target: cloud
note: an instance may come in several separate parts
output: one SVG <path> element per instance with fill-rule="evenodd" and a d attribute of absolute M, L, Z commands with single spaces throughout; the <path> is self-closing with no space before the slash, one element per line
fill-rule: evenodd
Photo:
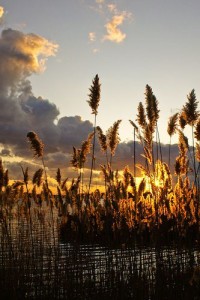
<path fill-rule="evenodd" d="M 1 5 L 0 8 L 0 17 L 1 19 L 4 14 L 4 9 Z"/>
<path fill-rule="evenodd" d="M 97 48 L 95 48 L 91 51 L 95 54 L 98 53 L 100 50 Z"/>
<path fill-rule="evenodd" d="M 55 55 L 58 48 L 58 45 L 49 41 L 42 37 L 34 34 L 24 34 L 19 31 L 11 29 L 7 29 L 2 31 L 0 39 L 0 52 L 1 60 L 0 65 L 1 89 L 4 85 L 4 87 L 13 86 L 20 81 L 29 76 L 33 73 L 36 73 L 44 70 L 45 66 L 46 59 L 50 56 Z M 6 75 L 4 72 L 5 69 Z M 6 80 L 9 78 L 9 81 Z"/>
<path fill-rule="evenodd" d="M 104 7 L 105 0 L 97 0 L 95 1 L 98 6 L 99 12 L 102 13 L 103 5 Z"/>
<path fill-rule="evenodd" d="M 118 13 L 117 8 L 115 4 L 108 4 L 107 6 L 109 11 L 112 13 L 117 14 Z"/>
<path fill-rule="evenodd" d="M 122 30 L 118 27 L 122 25 L 123 25 L 124 21 L 133 19 L 132 18 L 132 13 L 125 10 L 119 10 L 116 4 L 112 3 L 106 3 L 106 1 L 102 0 L 96 0 L 94 5 L 89 7 L 94 11 L 96 12 L 104 19 L 103 23 L 106 30 L 106 34 L 103 35 L 103 38 L 101 38 L 101 42 L 104 41 L 110 41 L 116 43 L 120 43 L 124 41 L 126 37 L 126 33 L 122 32 Z M 94 32 L 90 32 L 89 35 L 89 40 L 92 42 L 98 42 L 97 38 L 96 37 L 96 33 L 94 36 Z M 105 24 L 105 18 L 110 21 Z"/>
<path fill-rule="evenodd" d="M 119 15 L 116 15 L 112 17 L 111 21 L 106 24 L 105 27 L 107 31 L 107 33 L 108 34 L 104 35 L 103 40 L 108 40 L 112 42 L 120 43 L 126 38 L 126 34 L 121 31 L 118 27 L 118 26 L 122 25 L 125 19 L 125 15 L 123 14 Z"/>
<path fill-rule="evenodd" d="M 96 33 L 94 32 L 90 32 L 88 36 L 89 38 L 89 40 L 90 42 L 94 42 L 96 39 Z"/>
<path fill-rule="evenodd" d="M 45 129 L 49 128 L 55 132 L 55 126 L 54 122 L 59 113 L 59 112 L 55 105 L 40 97 L 35 97 L 32 92 L 32 88 L 28 78 L 32 74 L 40 71 L 44 68 L 46 59 L 50 56 L 55 54 L 58 46 L 42 37 L 34 34 L 25 34 L 19 31 L 10 29 L 2 30 L 0 41 L 0 108 L 0 128 L 1 132 L 0 143 L 7 145 L 12 146 L 15 151 L 22 150 L 27 146 L 24 138 L 28 131 L 40 128 Z"/>
<path fill-rule="evenodd" d="M 66 151 L 71 152 L 72 150 L 72 146 L 79 147 L 81 146 L 82 141 L 86 139 L 89 133 L 93 132 L 93 126 L 91 122 L 87 120 L 83 121 L 80 116 L 69 117 L 65 116 L 66 117 L 63 117 L 58 120 L 57 127 L 59 131 L 60 137 L 59 143 L 61 151 Z"/>
<path fill-rule="evenodd" d="M 8 149 L 5 148 L 1 150 L 0 155 L 1 156 L 5 156 L 10 157 L 11 155 L 11 151 Z"/>
<path fill-rule="evenodd" d="M 41 97 L 36 97 L 33 92 L 29 78 L 33 73 L 40 72 L 44 68 L 46 59 L 50 56 L 55 55 L 58 45 L 49 41 L 44 38 L 34 34 L 25 34 L 17 30 L 7 29 L 2 32 L 0 39 L 0 55 L 1 57 L 0 64 L 0 129 L 1 133 L 0 138 L 0 145 L 3 145 L 3 149 L 1 149 L 1 155 L 5 157 L 11 153 L 17 157 L 32 158 L 32 153 L 29 149 L 26 138 L 27 132 L 34 131 L 38 134 L 45 144 L 45 155 L 49 160 L 51 155 L 58 156 L 59 153 L 72 153 L 72 146 L 79 147 L 82 141 L 86 139 L 89 132 L 93 130 L 92 124 L 88 121 L 83 121 L 80 116 L 59 118 L 60 113 L 56 105 L 48 100 Z"/>

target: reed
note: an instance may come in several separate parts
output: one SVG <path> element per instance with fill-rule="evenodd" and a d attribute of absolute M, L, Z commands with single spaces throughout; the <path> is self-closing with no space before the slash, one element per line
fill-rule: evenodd
<path fill-rule="evenodd" d="M 94 134 L 93 137 L 92 156 L 91 164 L 90 177 L 89 181 L 88 194 L 90 193 L 90 189 L 92 181 L 92 177 L 95 159 L 95 150 L 96 132 L 96 120 L 98 112 L 98 108 L 100 100 L 101 94 L 101 85 L 99 81 L 99 78 L 98 73 L 93 80 L 92 83 L 92 84 L 89 90 L 90 92 L 88 96 L 89 96 L 89 100 L 87 101 L 92 110 L 92 114 L 94 114 L 94 123 L 93 130 Z"/>
<path fill-rule="evenodd" d="M 35 158 L 41 159 L 42 166 L 32 176 L 32 191 L 30 191 L 30 180 L 29 170 L 21 165 L 23 179 L 10 184 L 8 173 L 0 159 L 0 296 L 5 298 L 22 299 L 27 296 L 34 299 L 52 297 L 56 299 L 88 299 L 108 297 L 128 299 L 173 299 L 174 294 L 178 300 L 189 295 L 193 299 L 199 295 L 199 251 L 195 250 L 199 248 L 199 163 L 194 172 L 195 176 L 191 176 L 191 161 L 194 170 L 194 160 L 200 163 L 200 124 L 196 98 L 193 90 L 188 96 L 188 100 L 181 112 L 170 117 L 167 128 L 170 137 L 169 150 L 171 145 L 171 136 L 178 134 L 178 155 L 174 161 L 175 169 L 173 171 L 170 150 L 168 161 L 163 161 L 161 151 L 159 156 L 158 120 L 159 116 L 158 102 L 150 86 L 147 85 L 145 91 L 145 104 L 139 103 L 136 119 L 136 123 L 129 121 L 134 129 L 134 142 L 137 137 L 142 146 L 144 162 L 140 163 L 136 160 L 135 151 L 133 173 L 130 167 L 126 165 L 121 173 L 113 168 L 113 159 L 120 141 L 119 128 L 122 120 L 117 120 L 104 134 L 101 128 L 94 123 L 94 130 L 78 148 L 73 147 L 71 164 L 77 171 L 77 177 L 70 179 L 63 179 L 59 167 L 55 175 L 57 183 L 57 194 L 53 195 L 50 189 L 44 159 L 44 144 L 33 130 L 26 135 Z M 95 138 L 97 132 L 100 147 L 105 156 L 105 163 L 100 166 L 102 179 L 105 185 L 105 194 L 97 189 L 91 191 L 92 175 L 94 166 Z M 89 104 L 96 119 L 100 97 L 100 87 L 98 75 L 96 76 L 90 89 Z M 89 188 L 84 190 L 86 163 L 92 147 L 92 165 L 90 169 Z M 183 133 L 186 125 L 193 126 L 193 143 L 191 152 L 187 136 Z M 136 185 L 135 166 L 141 174 L 141 181 Z M 97 247 L 95 254 L 90 247 Z M 144 244 L 151 247 L 142 248 Z"/>

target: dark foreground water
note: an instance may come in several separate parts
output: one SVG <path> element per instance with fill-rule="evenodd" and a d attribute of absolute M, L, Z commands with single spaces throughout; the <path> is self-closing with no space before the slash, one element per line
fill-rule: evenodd
<path fill-rule="evenodd" d="M 169 246 L 165 247 L 141 247 L 137 245 L 129 247 L 124 245 L 114 249 L 97 245 L 79 245 L 60 241 L 57 234 L 56 227 L 51 228 L 51 222 L 47 220 L 36 223 L 30 229 L 30 222 L 26 219 L 13 222 L 2 223 L 0 234 L 0 299 L 95 299 L 134 299 L 183 300 L 200 300 L 200 253 L 198 247 Z"/>

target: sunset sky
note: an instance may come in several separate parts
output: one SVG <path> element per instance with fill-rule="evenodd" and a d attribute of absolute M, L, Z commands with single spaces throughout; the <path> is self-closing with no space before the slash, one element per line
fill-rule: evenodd
<path fill-rule="evenodd" d="M 97 122 L 105 131 L 118 119 L 123 119 L 120 129 L 121 142 L 131 141 L 133 137 L 133 130 L 128 120 L 135 120 L 139 100 L 144 102 L 144 92 L 146 84 L 150 85 L 159 102 L 160 114 L 159 126 L 162 143 L 168 143 L 166 129 L 169 116 L 178 111 L 187 100 L 187 95 L 194 87 L 198 100 L 200 95 L 200 21 L 199 17 L 200 5 L 200 0 L 120 0 L 116 1 L 102 0 L 61 0 L 57 1 L 49 0 L 0 0 L 0 93 L 1 109 L 0 113 L 1 143 L 4 155 L 11 152 L 16 155 L 25 156 L 27 150 L 23 142 L 27 132 L 31 130 L 38 131 L 48 145 L 48 152 L 51 156 L 50 161 L 68 154 L 73 144 L 78 145 L 92 129 L 93 116 L 87 103 L 88 97 L 88 90 L 95 75 L 99 74 L 102 92 Z"/>

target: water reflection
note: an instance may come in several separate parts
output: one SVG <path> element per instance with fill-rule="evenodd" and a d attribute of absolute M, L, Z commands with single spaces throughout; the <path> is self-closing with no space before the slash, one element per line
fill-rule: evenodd
<path fill-rule="evenodd" d="M 165 247 L 141 247 L 137 245 L 129 247 L 124 245 L 113 249 L 99 245 L 79 245 L 60 241 L 57 229 L 58 223 L 52 232 L 51 223 L 47 218 L 42 222 L 35 218 L 31 238 L 29 221 L 25 218 L 9 222 L 7 229 L 1 226 L 0 269 L 0 299 L 112 299 L 177 299 L 199 299 L 199 284 L 198 273 L 200 262 L 200 255 L 198 247 L 188 248 L 171 246 Z M 53 231 L 56 235 L 53 239 Z"/>

